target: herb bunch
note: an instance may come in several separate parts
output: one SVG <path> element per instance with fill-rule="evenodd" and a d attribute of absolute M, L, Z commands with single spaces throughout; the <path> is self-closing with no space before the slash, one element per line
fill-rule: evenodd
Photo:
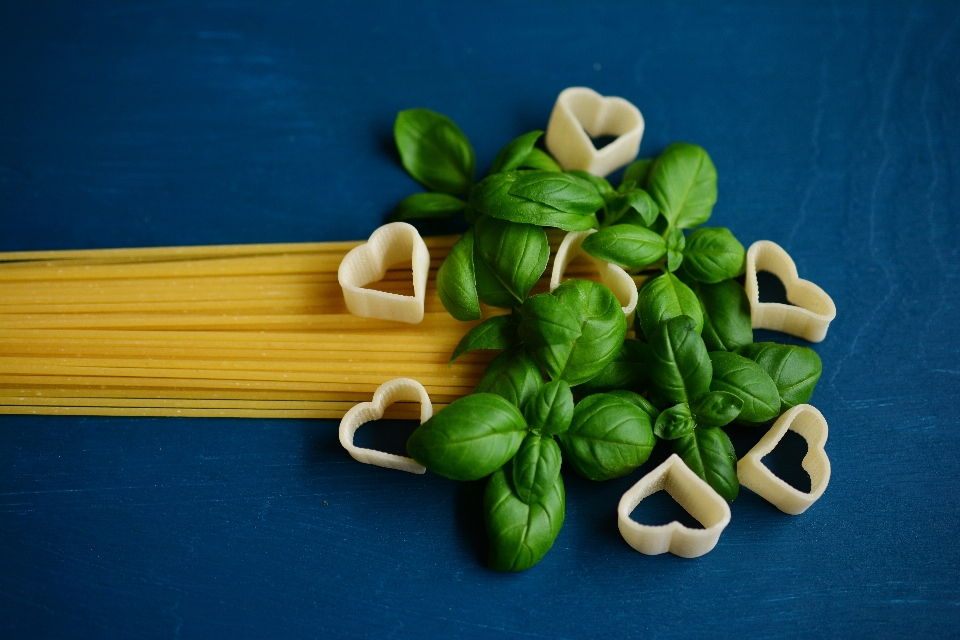
<path fill-rule="evenodd" d="M 466 136 L 449 118 L 423 108 L 400 112 L 395 123 L 395 138 L 404 168 L 430 191 L 407 196 L 396 208 L 392 220 L 450 217 L 460 211 L 471 225 L 453 247 L 437 274 L 438 294 L 445 308 L 459 321 L 482 319 L 480 303 L 509 311 L 487 318 L 464 335 L 449 361 L 475 349 L 502 350 L 489 365 L 473 394 L 455 401 L 417 429 L 406 443 L 409 455 L 435 473 L 460 481 L 488 478 L 483 506 L 490 549 L 489 566 L 502 570 L 524 570 L 538 562 L 551 547 L 563 524 L 565 509 L 562 460 L 587 479 L 599 481 L 624 476 L 645 463 L 659 439 L 727 501 L 737 498 L 736 452 L 724 428 L 732 423 L 755 426 L 769 423 L 791 407 L 809 401 L 821 373 L 821 359 L 809 348 L 775 343 L 753 343 L 749 303 L 738 277 L 744 272 L 745 248 L 726 227 L 705 227 L 717 198 L 717 172 L 706 150 L 688 143 L 672 143 L 657 158 L 639 159 L 628 166 L 617 189 L 605 179 L 580 171 L 565 171 L 536 143 L 544 132 L 536 130 L 514 139 L 498 153 L 485 179 L 475 183 L 475 154 Z M 619 302 L 609 289 L 591 280 L 569 280 L 551 292 L 528 296 L 548 265 L 550 249 L 544 228 L 578 231 L 594 229 L 581 245 L 589 254 L 646 277 L 639 291 L 634 338 L 627 338 L 627 324 Z"/>

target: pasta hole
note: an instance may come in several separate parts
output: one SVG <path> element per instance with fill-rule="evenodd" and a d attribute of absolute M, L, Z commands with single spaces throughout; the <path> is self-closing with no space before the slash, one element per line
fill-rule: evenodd
<path fill-rule="evenodd" d="M 777 303 L 790 305 L 791 304 L 787 299 L 786 288 L 780 279 L 775 275 L 769 272 L 763 271 L 757 271 L 757 276 L 759 301 L 762 303 Z"/>
<path fill-rule="evenodd" d="M 631 519 L 643 525 L 650 526 L 666 525 L 675 520 L 690 529 L 704 529 L 703 525 L 691 515 L 664 490 L 660 490 L 642 500 L 630 515 Z"/>
<path fill-rule="evenodd" d="M 787 430 L 783 437 L 774 449 L 760 460 L 775 475 L 791 486 L 800 491 L 809 493 L 811 489 L 811 482 L 809 474 L 800 466 L 808 450 L 807 442 L 801 435 L 791 430 Z"/>
<path fill-rule="evenodd" d="M 387 419 L 381 419 L 363 424 L 354 435 L 354 445 L 358 447 L 407 457 L 406 443 L 412 433 L 419 425 L 419 420 Z M 391 408 L 396 408 L 404 405 L 398 403 Z"/>

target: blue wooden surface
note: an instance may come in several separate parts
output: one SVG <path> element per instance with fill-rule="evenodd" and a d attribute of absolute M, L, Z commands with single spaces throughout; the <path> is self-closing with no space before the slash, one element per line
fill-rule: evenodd
<path fill-rule="evenodd" d="M 0 425 L 0 636 L 318 637 L 463 636 L 605 637 L 956 636 L 960 631 L 960 356 L 958 274 L 960 267 L 960 6 L 955 3 L 471 3 L 9 2 L 0 4 L 0 250 L 357 239 L 366 237 L 400 198 L 418 189 L 399 167 L 391 143 L 392 118 L 402 107 L 425 106 L 450 115 L 471 138 L 484 169 L 507 139 L 545 124 L 556 94 L 565 86 L 584 85 L 629 99 L 641 108 L 648 124 L 641 151 L 651 155 L 676 139 L 706 146 L 719 169 L 720 195 L 712 223 L 730 227 L 745 244 L 767 237 L 789 249 L 803 275 L 833 295 L 839 314 L 819 352 L 825 372 L 812 401 L 830 422 L 831 485 L 806 514 L 790 518 L 745 490 L 715 551 L 697 560 L 637 555 L 618 536 L 614 511 L 619 495 L 652 465 L 622 479 L 596 485 L 566 472 L 568 518 L 554 548 L 538 566 L 518 576 L 484 569 L 478 486 L 359 465 L 338 447 L 335 421 L 1 417 Z M 738 437 L 741 454 L 756 435 Z"/>

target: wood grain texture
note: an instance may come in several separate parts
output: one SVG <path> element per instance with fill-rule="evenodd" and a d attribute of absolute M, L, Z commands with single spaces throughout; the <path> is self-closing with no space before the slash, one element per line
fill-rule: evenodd
<path fill-rule="evenodd" d="M 732 521 L 712 552 L 697 560 L 637 555 L 617 534 L 615 507 L 624 490 L 665 457 L 661 451 L 628 478 L 593 484 L 564 469 L 568 501 L 565 527 L 545 560 L 523 575 L 499 575 L 482 567 L 481 485 L 358 465 L 338 446 L 335 421 L 135 418 L 71 416 L 0 416 L 0 631 L 2 637 L 753 637 L 952 637 L 960 634 L 960 336 L 960 232 L 956 204 L 960 190 L 960 10 L 954 2 L 598 3 L 371 2 L 41 2 L 0 4 L 0 251 L 360 240 L 368 236 L 400 199 L 420 189 L 401 169 L 390 142 L 393 119 L 400 108 L 429 107 L 452 117 L 470 138 L 485 169 L 505 142 L 545 124 L 558 91 L 577 84 L 631 100 L 647 120 L 640 155 L 653 155 L 677 139 L 704 145 L 719 170 L 719 199 L 710 224 L 729 227 L 745 245 L 769 238 L 793 255 L 801 274 L 826 290 L 839 306 L 827 340 L 816 346 L 825 370 L 812 402 L 829 421 L 833 477 L 824 497 L 800 517 L 788 517 L 746 490 L 732 506 Z M 359 430 L 358 442 L 402 448 L 405 420 Z M 741 456 L 760 436 L 761 429 L 735 434 Z M 457 232 L 456 224 L 423 226 L 429 235 Z"/>

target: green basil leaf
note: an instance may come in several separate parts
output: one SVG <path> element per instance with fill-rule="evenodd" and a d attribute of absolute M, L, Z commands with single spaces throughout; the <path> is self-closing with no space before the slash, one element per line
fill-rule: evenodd
<path fill-rule="evenodd" d="M 648 227 L 653 224 L 659 214 L 659 208 L 653 200 L 649 193 L 641 189 L 635 189 L 625 193 L 622 197 L 626 205 L 639 216 L 642 221 L 644 226 Z"/>
<path fill-rule="evenodd" d="M 708 428 L 725 426 L 737 418 L 743 406 L 743 401 L 737 396 L 728 392 L 712 391 L 695 398 L 690 404 L 690 410 L 698 426 Z"/>
<path fill-rule="evenodd" d="M 733 351 L 740 347 L 753 342 L 753 333 L 749 301 L 743 287 L 736 280 L 728 280 L 715 284 L 706 284 L 690 279 L 684 274 L 685 279 L 700 301 L 703 312 L 704 323 L 702 335 L 708 351 Z M 681 271 L 686 271 L 686 266 Z"/>
<path fill-rule="evenodd" d="M 566 212 L 545 204 L 510 194 L 511 189 L 520 176 L 528 172 L 513 171 L 493 174 L 485 178 L 471 190 L 468 205 L 469 210 L 503 220 L 549 227 L 554 227 L 569 231 L 581 231 L 593 228 L 597 225 L 596 216 L 593 212 L 588 215 Z M 548 172 L 533 172 L 543 174 Z"/>
<path fill-rule="evenodd" d="M 607 366 L 618 354 L 626 333 L 626 321 L 619 302 L 611 291 L 599 283 L 584 280 L 572 279 L 565 282 L 552 292 L 533 296 L 525 301 L 520 310 L 521 317 L 520 334 L 535 358 L 552 380 L 565 380 L 573 386 L 591 379 Z"/>
<path fill-rule="evenodd" d="M 588 172 L 579 170 L 572 170 L 565 172 L 569 175 L 591 184 L 596 191 L 602 196 L 615 193 L 614 189 L 606 179 L 602 177 L 594 175 Z"/>
<path fill-rule="evenodd" d="M 544 434 L 558 434 L 566 431 L 572 418 L 574 407 L 573 396 L 568 383 L 562 380 L 558 380 L 544 385 L 530 400 L 526 405 L 524 413 L 529 429 L 540 431 Z"/>
<path fill-rule="evenodd" d="M 649 457 L 655 443 L 649 415 L 630 402 L 611 394 L 595 394 L 584 399 L 576 406 L 570 428 L 558 437 L 565 458 L 580 475 L 592 480 L 605 480 L 626 475 L 644 463 Z"/>
<path fill-rule="evenodd" d="M 614 359 L 595 376 L 589 380 L 577 386 L 577 393 L 586 395 L 597 392 L 621 389 L 639 389 L 647 382 L 647 364 L 649 357 L 649 345 L 638 340 L 626 339 Z"/>
<path fill-rule="evenodd" d="M 464 133 L 447 117 L 427 109 L 409 109 L 399 113 L 394 124 L 394 135 L 403 166 L 411 176 L 429 189 L 455 195 L 465 195 L 473 184 L 475 166 L 475 153 Z"/>
<path fill-rule="evenodd" d="M 651 356 L 650 361 L 650 374 L 652 383 L 661 394 L 674 403 L 688 402 L 709 390 L 713 373 L 713 368 L 702 338 L 696 333 L 693 319 L 688 316 L 682 315 L 662 322 L 650 337 Z"/>
<path fill-rule="evenodd" d="M 474 257 L 474 232 L 471 227 L 455 244 L 438 270 L 436 278 L 438 295 L 445 309 L 455 318 L 462 321 L 475 320 L 481 317 L 477 290 Z"/>
<path fill-rule="evenodd" d="M 766 422 L 780 416 L 780 399 L 776 384 L 761 366 L 749 359 L 734 353 L 719 351 L 708 354 L 713 365 L 713 379 L 710 385 L 710 391 L 726 391 L 739 397 L 743 402 L 743 406 L 736 422 L 744 424 L 756 424 Z"/>
<path fill-rule="evenodd" d="M 488 475 L 499 469 L 515 455 L 527 432 L 526 422 L 517 407 L 497 395 L 482 393 L 465 396 L 453 402 L 415 430 L 407 441 L 407 452 L 413 459 L 437 474 L 456 480 L 475 480 Z"/>
<path fill-rule="evenodd" d="M 536 170 L 561 172 L 563 168 L 547 153 L 539 148 L 533 147 L 519 166 Z"/>
<path fill-rule="evenodd" d="M 652 158 L 639 159 L 630 164 L 625 170 L 622 182 L 625 183 L 629 181 L 634 182 L 636 186 L 645 189 L 646 187 L 650 171 L 656 160 Z"/>
<path fill-rule="evenodd" d="M 693 291 L 673 274 L 666 273 L 646 282 L 640 290 L 637 307 L 637 318 L 645 335 L 650 336 L 661 322 L 684 314 L 694 319 L 696 332 L 701 333 L 703 326 L 703 317 L 700 303 Z"/>
<path fill-rule="evenodd" d="M 693 231 L 687 239 L 686 247 L 683 251 L 686 272 L 694 279 L 706 283 L 717 283 L 740 275 L 744 271 L 745 249 L 727 228 L 701 228 Z"/>
<path fill-rule="evenodd" d="M 520 167 L 529 154 L 537 140 L 543 135 L 543 131 L 535 130 L 520 136 L 516 138 L 505 146 L 497 155 L 494 160 L 489 172 L 491 174 L 507 171 L 511 171 Z"/>
<path fill-rule="evenodd" d="M 739 492 L 739 484 L 736 472 L 737 460 L 736 453 L 728 436 L 719 428 L 697 428 L 692 432 L 672 442 L 673 451 L 678 454 L 688 467 L 704 480 L 722 497 L 729 502 L 734 501 Z"/>
<path fill-rule="evenodd" d="M 822 362 L 817 353 L 810 348 L 768 342 L 749 344 L 738 349 L 737 353 L 755 362 L 765 370 L 777 387 L 781 403 L 780 413 L 799 404 L 808 403 L 822 372 Z"/>
<path fill-rule="evenodd" d="M 512 480 L 517 495 L 525 503 L 532 504 L 545 497 L 553 487 L 560 472 L 562 458 L 559 447 L 552 437 L 539 435 L 535 433 L 528 433 L 524 439 L 512 461 Z"/>
<path fill-rule="evenodd" d="M 502 352 L 489 363 L 474 393 L 491 393 L 502 397 L 517 407 L 522 409 L 527 402 L 544 384 L 543 377 L 537 364 L 522 345 L 518 345 Z"/>
<path fill-rule="evenodd" d="M 449 361 L 451 364 L 462 355 L 472 350 L 483 349 L 503 350 L 519 344 L 520 340 L 517 331 L 517 322 L 510 314 L 492 317 L 477 325 L 464 336 L 457 345 Z"/>
<path fill-rule="evenodd" d="M 693 431 L 697 426 L 691 414 L 690 407 L 685 403 L 680 403 L 671 407 L 660 413 L 654 426 L 654 432 L 657 437 L 666 440 L 673 440 L 685 436 Z"/>
<path fill-rule="evenodd" d="M 530 290 L 542 275 L 548 262 L 550 250 L 546 234 L 542 228 L 536 225 L 520 224 L 483 216 L 474 225 L 474 250 L 477 290 L 480 300 L 492 306 L 510 308 L 520 305 L 526 298 Z"/>
<path fill-rule="evenodd" d="M 552 207 L 560 211 L 586 216 L 594 213 L 605 204 L 595 183 L 568 172 L 561 173 L 538 171 L 531 171 L 520 175 L 509 190 L 508 194 Z"/>
<path fill-rule="evenodd" d="M 651 420 L 651 424 L 655 423 L 661 412 L 657 409 L 653 403 L 635 392 L 627 390 L 614 390 L 607 392 L 607 394 L 627 401 L 636 406 L 648 415 Z"/>
<path fill-rule="evenodd" d="M 668 232 L 666 243 L 667 243 L 667 263 L 668 271 L 673 272 L 679 268 L 683 260 L 684 256 L 683 252 L 686 240 L 681 229 L 673 226 Z"/>
<path fill-rule="evenodd" d="M 717 198 L 717 173 L 712 161 L 704 149 L 698 146 L 685 143 L 673 143 L 664 150 L 650 169 L 647 182 L 647 188 L 660 210 L 672 227 L 691 228 L 704 223 L 709 218 Z"/>
<path fill-rule="evenodd" d="M 617 224 L 602 229 L 584 238 L 581 247 L 589 254 L 602 260 L 629 268 L 637 268 L 646 266 L 655 262 L 663 256 L 666 250 L 664 239 L 648 229 L 628 224 Z"/>
<path fill-rule="evenodd" d="M 466 203 L 462 200 L 452 195 L 436 192 L 414 194 L 403 199 L 390 217 L 390 221 L 405 221 L 415 219 L 437 219 L 450 217 L 464 208 Z"/>
<path fill-rule="evenodd" d="M 551 548 L 563 524 L 565 513 L 565 494 L 562 478 L 558 475 L 550 491 L 538 501 L 530 505 L 523 502 L 515 492 L 505 471 L 501 469 L 492 475 L 485 490 L 484 501 L 485 523 L 490 547 L 488 563 L 491 568 L 503 571 L 522 571 L 536 564 Z"/>

